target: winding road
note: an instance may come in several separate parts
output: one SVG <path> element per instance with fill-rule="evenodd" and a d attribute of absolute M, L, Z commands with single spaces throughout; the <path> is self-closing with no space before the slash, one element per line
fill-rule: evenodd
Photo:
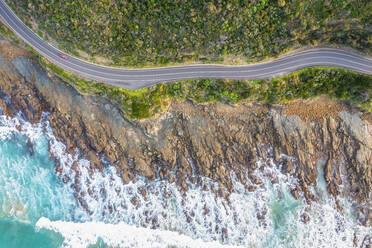
<path fill-rule="evenodd" d="M 285 74 L 307 67 L 322 66 L 338 67 L 350 69 L 361 73 L 372 74 L 372 59 L 366 58 L 355 53 L 339 49 L 325 48 L 320 48 L 302 51 L 294 54 L 284 56 L 278 59 L 273 61 L 255 64 L 240 66 L 208 65 L 198 65 L 176 66 L 146 69 L 126 69 L 114 68 L 93 64 L 79 59 L 69 55 L 64 59 L 59 56 L 63 52 L 44 41 L 22 22 L 4 2 L 0 0 L 0 19 L 6 25 L 23 40 L 54 64 L 68 71 L 84 78 L 128 89 L 137 89 L 151 86 L 160 83 L 180 80 L 184 79 L 209 78 L 248 79 L 263 79 Z"/>

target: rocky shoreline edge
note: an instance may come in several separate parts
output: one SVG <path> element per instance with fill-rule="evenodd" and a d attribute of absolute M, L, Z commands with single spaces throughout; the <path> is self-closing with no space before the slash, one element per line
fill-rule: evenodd
<path fill-rule="evenodd" d="M 103 170 L 103 160 L 115 166 L 124 183 L 136 180 L 136 175 L 142 175 L 150 181 L 156 178 L 176 182 L 181 191 L 188 191 L 188 182 L 198 183 L 200 176 L 210 178 L 218 183 L 218 189 L 212 190 L 216 195 L 226 198 L 233 190 L 230 171 L 234 172 L 238 181 L 247 187 L 250 192 L 263 183 L 250 172 L 256 170 L 258 159 L 272 159 L 276 164 L 280 164 L 283 171 L 299 179 L 299 186 L 291 192 L 296 199 L 303 195 L 309 204 L 318 199 L 307 187 L 316 184 L 318 166 L 323 168 L 328 191 L 337 200 L 338 196 L 347 197 L 352 201 L 356 216 L 360 223 L 366 226 L 372 226 L 372 115 L 351 107 L 344 103 L 323 97 L 311 100 L 298 100 L 282 106 L 269 106 L 264 104 L 238 105 L 233 106 L 219 103 L 197 105 L 191 102 L 173 102 L 167 111 L 155 117 L 137 121 L 126 119 L 117 107 L 108 100 L 102 97 L 82 95 L 73 87 L 41 68 L 28 52 L 6 40 L 0 40 L 0 105 L 5 115 L 14 116 L 19 110 L 29 122 L 38 123 L 43 112 L 49 112 L 49 121 L 55 135 L 65 144 L 70 154 L 76 154 L 76 147 L 90 163 L 92 170 Z M 247 185 L 245 174 L 255 184 Z M 56 169 L 57 174 L 60 168 L 57 164 Z"/>

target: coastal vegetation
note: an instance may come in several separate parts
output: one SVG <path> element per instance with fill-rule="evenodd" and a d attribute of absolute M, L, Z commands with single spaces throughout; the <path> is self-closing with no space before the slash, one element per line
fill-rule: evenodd
<path fill-rule="evenodd" d="M 54 65 L 40 55 L 28 45 L 28 50 L 32 53 L 41 65 L 75 87 L 80 93 L 106 97 L 118 106 L 126 117 L 133 119 L 141 119 L 150 117 L 165 110 L 172 100 L 181 101 L 189 100 L 195 103 L 203 103 L 220 102 L 228 104 L 253 103 L 284 104 L 296 99 L 310 99 L 324 94 L 334 99 L 347 101 L 353 106 L 359 107 L 372 113 L 372 76 L 358 73 L 348 70 L 336 68 L 307 68 L 285 76 L 268 80 L 239 80 L 217 79 L 195 79 L 161 84 L 148 88 L 136 90 L 129 90 L 86 80 L 72 74 Z M 20 40 L 4 25 L 0 23 L 0 33 L 18 43 Z"/>
<path fill-rule="evenodd" d="M 197 0 L 186 0 L 158 1 L 150 0 L 138 1 L 130 0 L 126 1 L 110 0 L 101 1 L 81 0 L 5 0 L 22 19 L 46 39 L 53 40 L 63 49 L 72 54 L 105 64 L 132 66 L 145 66 L 192 62 L 217 63 L 247 63 L 276 56 L 293 48 L 326 44 L 346 46 L 361 50 L 367 53 L 372 53 L 372 1 L 346 0 L 316 0 L 312 1 L 292 0 L 249 0 L 245 1 Z"/>
<path fill-rule="evenodd" d="M 126 117 L 133 119 L 141 119 L 151 117 L 166 110 L 172 100 L 181 101 L 189 100 L 195 103 L 203 103 L 220 102 L 228 104 L 252 103 L 284 104 L 296 99 L 308 99 L 323 95 L 327 95 L 333 99 L 346 101 L 353 106 L 359 107 L 367 111 L 372 112 L 372 76 L 356 73 L 348 70 L 332 68 L 310 68 L 304 69 L 286 76 L 269 80 L 239 80 L 217 79 L 202 79 L 186 80 L 157 85 L 149 88 L 145 88 L 137 90 L 129 90 L 94 82 L 90 82 L 75 76 L 44 60 L 43 64 L 63 79 L 71 84 L 81 93 L 107 97 L 109 99 L 118 106 Z"/>
<path fill-rule="evenodd" d="M 21 43 L 20 42 L 20 38 L 19 40 L 16 35 L 6 26 L 0 22 L 0 34 L 16 43 L 17 44 Z"/>
<path fill-rule="evenodd" d="M 6 25 L 0 24 L 0 33 L 7 37 L 11 37 L 13 36 L 13 32 L 9 30 L 10 29 L 5 26 Z"/>

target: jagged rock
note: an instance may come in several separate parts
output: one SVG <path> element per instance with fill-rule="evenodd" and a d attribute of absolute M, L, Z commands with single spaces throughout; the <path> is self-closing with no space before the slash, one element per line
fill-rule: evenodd
<path fill-rule="evenodd" d="M 137 206 L 138 202 L 136 197 L 134 197 L 131 199 L 131 203 L 135 206 Z"/>
<path fill-rule="evenodd" d="M 293 197 L 298 200 L 300 197 L 298 190 L 298 188 L 296 188 L 291 191 Z"/>
<path fill-rule="evenodd" d="M 154 178 L 155 174 L 155 172 L 147 162 L 143 159 L 139 157 L 137 158 L 135 158 L 135 170 L 140 174 L 149 178 Z"/>
<path fill-rule="evenodd" d="M 255 186 L 251 185 L 248 186 L 248 191 L 251 192 L 255 191 Z"/>
<path fill-rule="evenodd" d="M 147 200 L 147 195 L 146 190 L 142 187 L 138 189 L 140 193 L 145 201 Z"/>
<path fill-rule="evenodd" d="M 356 232 L 354 232 L 353 242 L 355 248 L 356 247 L 358 246 L 358 237 Z"/>
<path fill-rule="evenodd" d="M 27 55 L 26 51 L 6 41 L 0 43 L 0 105 L 4 114 L 12 116 L 21 110 L 27 120 L 33 123 L 39 122 L 43 111 L 49 112 L 49 120 L 55 134 L 66 146 L 68 152 L 74 155 L 78 147 L 83 156 L 91 161 L 92 169 L 103 169 L 101 156 L 118 169 L 124 183 L 136 180 L 135 173 L 146 176 L 150 181 L 157 176 L 160 164 L 169 168 L 160 175 L 177 184 L 184 191 L 188 190 L 187 180 L 200 176 L 212 178 L 222 185 L 225 192 L 231 192 L 231 182 L 230 172 L 235 172 L 237 180 L 247 186 L 247 175 L 256 184 L 262 184 L 259 178 L 252 177 L 251 173 L 259 167 L 258 161 L 268 161 L 273 160 L 283 164 L 283 171 L 299 178 L 299 187 L 291 193 L 298 199 L 301 190 L 309 203 L 316 198 L 309 192 L 308 187 L 315 184 L 318 175 L 317 166 L 323 167 L 329 193 L 336 197 L 340 195 L 348 197 L 359 207 L 357 211 L 363 213 L 362 223 L 368 225 L 372 219 L 368 211 L 372 206 L 372 133 L 371 114 L 361 112 L 342 103 L 324 98 L 304 101 L 297 101 L 281 106 L 273 106 L 254 104 L 245 104 L 233 106 L 217 103 L 203 105 L 190 102 L 173 102 L 165 113 L 152 118 L 136 121 L 126 119 L 118 108 L 104 97 L 83 95 L 68 84 L 57 78 L 49 75 L 33 60 Z M 76 178 L 66 178 L 62 180 L 78 180 L 79 173 L 75 164 Z M 220 191 L 211 186 L 211 191 L 218 195 Z M 281 154 L 285 154 L 292 159 L 283 160 Z"/>
<path fill-rule="evenodd" d="M 310 221 L 310 218 L 308 214 L 307 213 L 303 213 L 301 216 L 301 221 L 306 224 Z"/>

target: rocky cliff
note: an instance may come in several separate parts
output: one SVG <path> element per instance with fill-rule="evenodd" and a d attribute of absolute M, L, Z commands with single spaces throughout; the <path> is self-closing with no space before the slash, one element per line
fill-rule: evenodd
<path fill-rule="evenodd" d="M 199 176 L 205 176 L 216 180 L 219 185 L 216 194 L 225 197 L 233 190 L 230 172 L 234 172 L 241 183 L 245 184 L 251 192 L 262 182 L 249 172 L 257 168 L 259 159 L 271 160 L 280 165 L 283 171 L 292 175 L 299 179 L 299 187 L 292 190 L 292 194 L 297 197 L 303 194 L 309 203 L 318 200 L 307 187 L 316 184 L 318 166 L 324 169 L 328 190 L 336 199 L 340 196 L 348 197 L 355 204 L 356 214 L 361 223 L 367 226 L 372 225 L 372 115 L 353 108 L 344 103 L 322 98 L 307 101 L 299 100 L 283 106 L 268 106 L 263 104 L 241 105 L 232 106 L 218 103 L 202 105 L 197 105 L 190 102 L 172 102 L 166 112 L 153 118 L 137 121 L 126 119 L 115 105 L 105 98 L 80 94 L 73 87 L 45 71 L 27 52 L 5 40 L 0 40 L 0 104 L 4 113 L 11 116 L 21 111 L 26 119 L 34 123 L 39 122 L 42 112 L 49 112 L 49 120 L 55 134 L 66 145 L 68 152 L 74 154 L 77 147 L 82 155 L 90 161 L 92 170 L 103 170 L 102 158 L 117 168 L 125 184 L 135 179 L 135 175 L 142 175 L 151 180 L 157 178 L 177 182 L 180 189 L 187 191 L 189 182 L 198 182 Z M 253 181 L 255 185 L 247 185 L 245 174 Z M 275 176 L 271 174 L 274 184 Z"/>

